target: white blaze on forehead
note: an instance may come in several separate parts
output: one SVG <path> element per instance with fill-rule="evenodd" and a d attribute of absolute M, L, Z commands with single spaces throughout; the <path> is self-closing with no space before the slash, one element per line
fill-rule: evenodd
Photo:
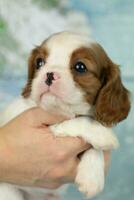
<path fill-rule="evenodd" d="M 89 47 L 92 42 L 93 44 L 93 41 L 88 37 L 81 34 L 72 33 L 68 32 L 62 32 L 53 35 L 46 40 L 42 45 L 43 46 L 45 46 L 48 50 L 49 54 L 48 58 L 48 62 L 49 62 L 52 64 L 57 65 L 68 66 L 70 59 L 70 57 L 73 51 L 81 47 Z"/>

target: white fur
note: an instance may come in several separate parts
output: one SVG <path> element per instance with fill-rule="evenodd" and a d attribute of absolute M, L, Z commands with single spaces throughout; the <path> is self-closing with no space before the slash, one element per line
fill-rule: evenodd
<path fill-rule="evenodd" d="M 100 150 L 99 150 L 92 149 L 85 152 L 80 163 L 78 167 L 78 172 L 75 181 L 76 184 L 78 185 L 79 191 L 83 192 L 86 196 L 91 198 L 99 192 L 101 192 L 104 186 L 104 163 L 103 152 Z"/>
<path fill-rule="evenodd" d="M 18 187 L 17 189 L 14 185 L 3 183 L 1 183 L 0 186 L 0 199 L 3 200 L 24 200 L 23 194 L 19 189 L 18 191 Z"/>
<path fill-rule="evenodd" d="M 73 79 L 68 66 L 69 66 L 70 56 L 73 51 L 78 48 L 84 46 L 90 46 L 93 41 L 86 38 L 80 35 L 65 32 L 56 34 L 43 43 L 42 45 L 48 48 L 49 52 L 49 55 L 47 59 L 47 63 L 45 65 L 39 72 L 32 84 L 31 96 L 27 99 L 21 97 L 8 107 L 6 111 L 2 115 L 2 120 L 0 124 L 3 125 L 22 112 L 27 109 L 38 105 L 49 111 L 50 110 L 57 112 L 62 113 L 71 117 L 78 115 L 87 115 L 91 110 L 91 108 L 84 98 L 85 92 L 81 89 L 77 87 Z M 50 127 L 54 135 L 58 136 L 62 136 L 80 137 L 84 139 L 88 143 L 92 144 L 93 148 L 85 152 L 81 159 L 80 164 L 79 164 L 75 181 L 78 186 L 78 189 L 89 197 L 92 197 L 103 189 L 104 185 L 104 159 L 102 151 L 112 149 L 118 147 L 118 142 L 111 129 L 104 126 L 88 117 L 79 117 L 60 123 L 61 124 L 56 124 Z M 25 200 L 19 189 L 19 185 L 17 190 L 17 186 L 12 186 L 8 184 L 0 184 L 0 200 L 21 200 Z M 44 83 L 44 77 L 47 72 L 55 72 L 59 73 L 61 78 L 53 84 L 53 87 L 49 93 L 47 87 Z M 40 190 L 31 188 L 21 187 L 21 190 L 27 191 L 29 195 L 30 200 L 44 200 L 44 194 L 49 190 L 44 190 L 43 189 L 41 193 Z M 53 192 L 58 192 L 62 190 L 53 190 Z M 3 190 L 5 194 L 1 194 Z M 7 199 L 3 196 L 6 195 Z"/>
<path fill-rule="evenodd" d="M 24 99 L 24 98 L 20 96 L 21 97 L 19 97 L 15 100 L 8 106 L 7 107 L 2 113 L 1 111 L 1 116 L 3 117 L 0 117 L 0 126 L 3 126 L 4 125 L 18 115 L 26 110 L 36 106 L 38 105 L 30 99 Z"/>
<path fill-rule="evenodd" d="M 65 121 L 59 124 L 52 125 L 50 128 L 54 134 L 54 135 L 59 136 L 66 136 L 77 137 L 81 137 L 86 141 L 91 144 L 92 144 L 95 149 L 107 150 L 110 149 L 117 148 L 119 144 L 117 139 L 110 128 L 108 128 L 93 120 L 92 120 L 88 117 L 79 117 L 69 120 Z"/>

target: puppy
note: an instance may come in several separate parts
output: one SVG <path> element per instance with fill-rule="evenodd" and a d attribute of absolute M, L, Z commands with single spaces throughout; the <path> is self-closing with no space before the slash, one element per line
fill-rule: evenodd
<path fill-rule="evenodd" d="M 50 128 L 54 135 L 63 137 L 67 136 L 76 137 L 80 137 L 92 145 L 92 149 L 88 150 L 82 155 L 80 163 L 78 167 L 75 183 L 77 184 L 79 191 L 83 192 L 86 196 L 90 198 L 94 196 L 102 190 L 104 186 L 104 163 L 103 150 L 109 150 L 118 147 L 118 141 L 111 129 L 111 127 L 126 118 L 130 110 L 129 93 L 127 89 L 123 85 L 121 80 L 119 67 L 111 60 L 99 44 L 85 36 L 68 32 L 63 32 L 53 35 L 46 40 L 39 46 L 36 47 L 32 52 L 29 59 L 28 70 L 28 80 L 21 97 L 11 104 L 4 113 L 1 125 L 3 125 L 20 113 L 27 109 L 35 106 L 39 106 L 50 112 L 57 112 L 60 114 L 67 116 L 72 119 L 50 126 Z M 5 190 L 9 197 L 13 196 L 12 200 L 20 200 L 25 198 L 21 196 L 19 189 L 18 190 L 11 185 L 1 184 L 0 187 L 0 196 L 5 188 Z M 32 189 L 20 188 L 28 191 L 33 200 L 35 191 Z M 37 192 L 35 198 L 38 200 Z M 43 196 L 38 198 L 44 200 Z M 47 192 L 44 189 L 43 192 Z M 5 200 L 4 198 L 0 200 Z"/>

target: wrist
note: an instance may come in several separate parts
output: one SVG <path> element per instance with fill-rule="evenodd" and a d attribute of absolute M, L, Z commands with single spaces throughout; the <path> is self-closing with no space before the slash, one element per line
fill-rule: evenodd
<path fill-rule="evenodd" d="M 11 170 L 12 156 L 12 152 L 10 146 L 7 141 L 6 136 L 6 127 L 4 126 L 5 127 L 0 127 L 0 182 L 8 182 L 10 178 L 9 178 L 11 175 Z"/>
<path fill-rule="evenodd" d="M 4 175 L 5 177 L 6 171 L 6 161 L 8 158 L 6 154 L 7 150 L 5 149 L 7 149 L 6 145 L 5 136 L 5 131 L 4 127 L 1 127 L 0 130 L 0 181 L 6 181 L 4 180 L 3 179 Z"/>

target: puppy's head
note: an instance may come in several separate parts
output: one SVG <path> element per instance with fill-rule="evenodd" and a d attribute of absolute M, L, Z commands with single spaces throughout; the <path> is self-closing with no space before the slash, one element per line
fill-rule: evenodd
<path fill-rule="evenodd" d="M 72 113 L 76 115 L 88 115 L 91 111 L 95 119 L 107 125 L 112 125 L 122 120 L 127 117 L 130 108 L 129 95 L 128 90 L 123 86 L 120 75 L 120 71 L 118 65 L 114 64 L 100 45 L 86 37 L 76 34 L 67 32 L 63 32 L 51 36 L 40 45 L 33 50 L 29 59 L 28 80 L 26 85 L 22 93 L 25 99 L 26 98 L 30 97 L 39 105 L 45 108 L 61 110 L 71 110 Z"/>

